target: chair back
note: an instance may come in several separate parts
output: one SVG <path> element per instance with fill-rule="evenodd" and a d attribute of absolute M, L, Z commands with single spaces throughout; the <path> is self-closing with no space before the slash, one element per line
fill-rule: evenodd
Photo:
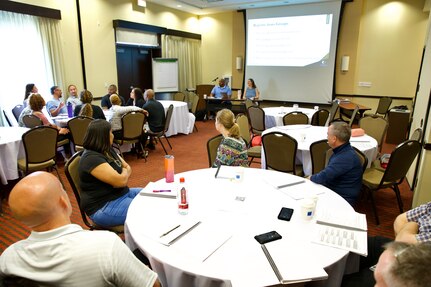
<path fill-rule="evenodd" d="M 67 125 L 71 135 L 72 142 L 74 143 L 75 147 L 76 148 L 81 149 L 83 146 L 83 144 L 85 136 L 88 126 L 91 122 L 94 119 L 89 117 L 83 116 L 77 116 L 68 121 Z"/>
<path fill-rule="evenodd" d="M 388 127 L 388 123 L 387 120 L 381 117 L 377 116 L 368 116 L 361 118 L 359 121 L 359 127 L 363 129 L 364 129 L 365 133 L 370 136 L 374 138 L 377 141 L 379 149 L 381 149 L 382 143 Z"/>
<path fill-rule="evenodd" d="M 42 126 L 43 125 L 42 120 L 38 117 L 34 115 L 25 115 L 22 119 L 25 126 L 29 128 L 33 128 L 38 126 Z"/>
<path fill-rule="evenodd" d="M 379 101 L 378 108 L 377 106 L 376 114 L 386 115 L 389 109 L 392 102 L 392 99 L 389 97 L 381 97 Z"/>
<path fill-rule="evenodd" d="M 368 165 L 368 159 L 365 154 L 355 147 L 353 145 L 352 147 L 355 151 L 358 156 L 359 159 L 361 163 L 363 172 L 365 171 Z"/>
<path fill-rule="evenodd" d="M 23 109 L 25 108 L 24 105 L 18 104 L 20 105 L 16 105 L 12 110 L 12 112 L 17 121 L 19 120 L 19 117 Z"/>
<path fill-rule="evenodd" d="M 326 164 L 326 156 L 327 152 L 330 148 L 330 147 L 327 142 L 327 139 L 323 139 L 325 140 L 320 140 L 312 143 L 310 146 L 310 152 L 312 167 L 312 174 L 315 174 L 319 172 L 325 168 Z"/>
<path fill-rule="evenodd" d="M 418 154 L 421 148 L 421 144 L 417 141 L 413 140 L 407 140 L 396 147 L 392 152 L 386 169 L 381 181 L 381 184 L 388 182 L 392 182 L 401 181 L 405 176 L 411 165 Z"/>
<path fill-rule="evenodd" d="M 217 135 L 211 138 L 207 141 L 207 150 L 209 165 L 211 168 L 216 158 L 218 146 L 219 146 L 223 138 L 224 137 L 220 134 L 221 135 Z"/>
<path fill-rule="evenodd" d="M 57 145 L 57 140 L 58 132 L 56 128 L 45 126 L 39 126 L 29 130 L 22 135 L 22 140 L 26 155 L 26 170 L 28 170 L 28 165 L 42 163 L 51 160 L 55 161 L 56 157 Z"/>
<path fill-rule="evenodd" d="M 251 136 L 250 132 L 249 123 L 247 116 L 244 114 L 241 113 L 236 116 L 236 123 L 238 124 L 239 128 L 240 135 L 246 143 L 247 146 L 250 146 Z"/>
<path fill-rule="evenodd" d="M 308 124 L 308 122 L 309 120 L 307 115 L 301 112 L 291 112 L 283 116 L 283 124 L 286 125 L 304 124 Z"/>
<path fill-rule="evenodd" d="M 122 116 L 122 140 L 130 141 L 134 140 L 138 140 L 141 138 L 143 131 L 143 127 L 145 123 L 146 118 L 144 113 L 139 111 L 130 111 L 132 112 L 128 112 Z"/>
<path fill-rule="evenodd" d="M 265 156 L 266 168 L 284 172 L 296 174 L 296 167 L 295 163 L 297 148 L 297 141 L 292 137 L 286 134 L 278 132 L 272 132 L 262 136 L 262 144 Z"/>
<path fill-rule="evenodd" d="M 417 130 L 416 128 L 410 137 L 410 140 L 415 140 L 421 143 L 422 141 L 422 136 L 423 132 L 421 128 L 417 128 Z"/>
<path fill-rule="evenodd" d="M 265 113 L 263 109 L 258 106 L 254 105 L 248 108 L 248 112 L 249 120 L 252 132 L 259 135 L 265 130 Z"/>
<path fill-rule="evenodd" d="M 180 92 L 178 92 L 174 94 L 173 99 L 173 100 L 178 101 L 182 101 L 182 103 L 185 99 L 185 97 L 184 93 Z"/>
<path fill-rule="evenodd" d="M 256 106 L 255 105 L 252 100 L 251 100 L 247 98 L 245 101 L 245 105 L 247 112 L 248 110 L 248 108 L 252 106 Z"/>
<path fill-rule="evenodd" d="M 325 126 L 330 114 L 331 113 L 327 110 L 325 109 L 321 109 L 319 110 L 313 114 L 311 121 L 311 125 L 316 126 Z"/>
<path fill-rule="evenodd" d="M 199 96 L 194 93 L 192 93 L 188 94 L 192 96 L 192 100 L 191 111 L 196 117 L 196 113 L 199 102 Z"/>
<path fill-rule="evenodd" d="M 351 127 L 357 115 L 359 110 L 359 106 L 357 104 L 353 111 L 351 117 L 349 121 L 349 126 Z"/>
<path fill-rule="evenodd" d="M 333 101 L 330 111 L 329 122 L 330 124 L 334 119 L 336 114 L 339 107 L 339 103 L 338 100 L 334 100 L 336 101 Z"/>
<path fill-rule="evenodd" d="M 173 112 L 174 108 L 175 107 L 171 104 L 168 108 L 166 113 L 165 122 L 164 133 L 166 133 L 168 131 L 169 127 Z"/>
<path fill-rule="evenodd" d="M 11 128 L 12 124 L 11 121 L 8 116 L 5 110 L 3 110 L 3 114 L 8 124 L 8 126 L 10 126 Z"/>

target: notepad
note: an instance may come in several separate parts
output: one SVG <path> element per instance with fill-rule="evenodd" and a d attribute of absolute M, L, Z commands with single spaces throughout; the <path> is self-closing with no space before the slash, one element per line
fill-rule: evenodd
<path fill-rule="evenodd" d="M 157 184 L 153 182 L 149 182 L 145 188 L 140 191 L 140 195 L 145 196 L 156 197 L 165 198 L 176 199 L 176 195 L 175 186 L 171 184 L 165 183 L 163 183 Z"/>
<path fill-rule="evenodd" d="M 294 176 L 289 174 L 285 174 L 281 175 L 279 173 L 275 175 L 269 175 L 264 178 L 264 181 L 268 184 L 277 189 L 279 189 L 295 185 L 300 184 L 305 182 L 305 179 L 300 177 Z"/>

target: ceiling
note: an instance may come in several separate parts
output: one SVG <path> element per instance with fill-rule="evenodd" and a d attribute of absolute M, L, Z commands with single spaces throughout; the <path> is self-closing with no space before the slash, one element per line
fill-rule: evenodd
<path fill-rule="evenodd" d="M 289 5 L 309 3 L 325 2 L 334 1 L 332 0 L 270 0 L 251 0 L 247 1 L 243 0 L 146 0 L 149 2 L 186 12 L 198 15 L 202 15 L 246 9 L 269 7 Z"/>

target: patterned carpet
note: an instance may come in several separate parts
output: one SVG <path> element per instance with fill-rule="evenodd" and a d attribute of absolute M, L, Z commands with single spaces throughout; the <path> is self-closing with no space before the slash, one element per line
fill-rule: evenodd
<path fill-rule="evenodd" d="M 181 172 L 208 167 L 208 160 L 206 148 L 206 143 L 208 139 L 217 134 L 213 120 L 205 122 L 196 122 L 198 132 L 194 132 L 189 135 L 180 135 L 174 136 L 169 139 L 173 147 L 172 153 L 175 157 L 175 172 Z M 379 207 L 380 226 L 376 226 L 371 206 L 371 202 L 364 199 L 360 200 L 356 209 L 359 212 L 367 214 L 369 235 L 380 235 L 389 237 L 393 237 L 393 222 L 395 218 L 399 213 L 395 195 L 391 189 L 379 191 L 376 195 L 376 201 Z M 142 159 L 137 159 L 134 154 L 125 154 L 125 159 L 131 166 L 133 171 L 130 181 L 129 186 L 134 187 L 143 187 L 150 181 L 155 181 L 164 177 L 164 152 L 159 143 L 154 150 L 150 150 L 147 163 Z M 27 237 L 30 230 L 12 217 L 6 199 L 2 200 L 3 214 L 0 218 L 0 254 L 9 245 L 19 240 Z M 72 191 L 64 173 L 64 163 L 59 157 L 59 165 L 60 175 L 71 200 L 73 208 L 73 213 L 71 218 L 72 222 L 84 226 Z M 401 192 L 405 210 L 410 208 L 413 194 L 405 182 L 401 185 Z M 6 186 L 1 186 L 2 192 L 8 194 L 15 181 Z M 395 147 L 392 145 L 383 145 L 383 152 L 389 152 Z M 251 166 L 259 168 L 261 164 L 255 163 Z"/>

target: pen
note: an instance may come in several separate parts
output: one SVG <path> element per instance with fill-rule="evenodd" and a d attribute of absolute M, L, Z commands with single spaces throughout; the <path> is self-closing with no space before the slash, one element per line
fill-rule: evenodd
<path fill-rule="evenodd" d="M 166 192 L 171 192 L 171 190 L 153 190 L 153 193 Z"/>
<path fill-rule="evenodd" d="M 161 238 L 165 236 L 176 229 L 180 227 L 182 225 L 177 225 L 177 226 L 162 234 L 160 237 Z"/>

